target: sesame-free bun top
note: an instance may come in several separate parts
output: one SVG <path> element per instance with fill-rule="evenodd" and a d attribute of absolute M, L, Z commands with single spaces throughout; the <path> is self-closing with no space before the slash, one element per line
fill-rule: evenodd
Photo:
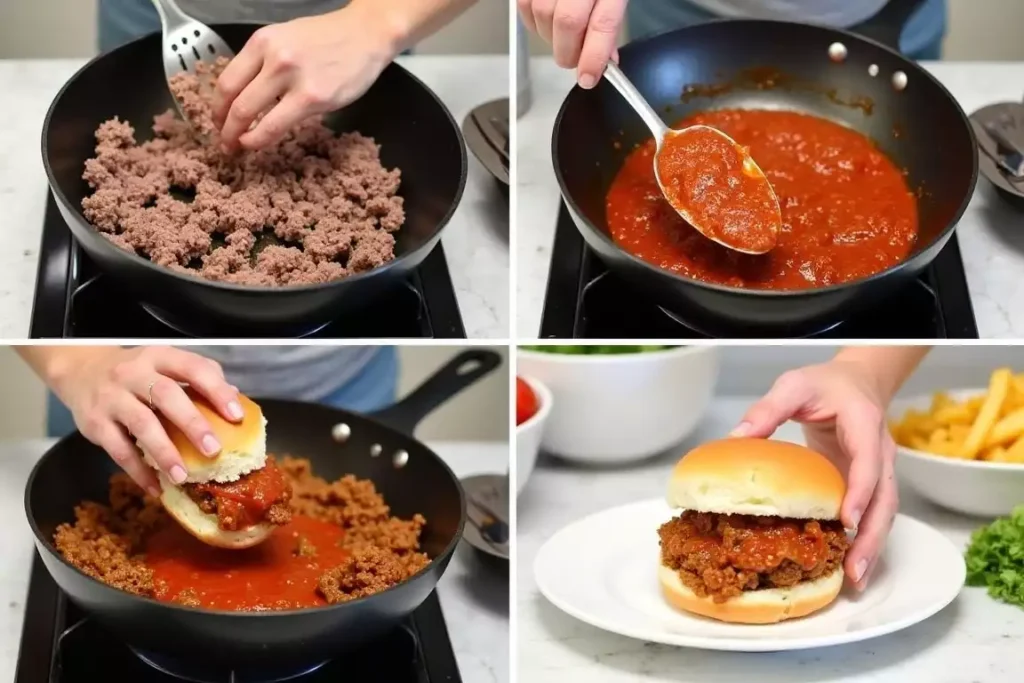
<path fill-rule="evenodd" d="M 801 519 L 838 520 L 846 485 L 838 469 L 824 456 L 804 446 L 787 442 L 753 438 L 728 438 L 706 443 L 687 453 L 675 467 L 669 481 L 668 502 L 674 507 L 703 512 L 773 516 Z"/>
<path fill-rule="evenodd" d="M 235 423 L 224 418 L 204 398 L 193 391 L 186 391 L 201 415 L 205 418 L 222 447 L 221 453 L 212 458 L 202 454 L 181 430 L 164 416 L 157 413 L 172 443 L 180 454 L 187 473 L 186 483 L 225 482 L 235 481 L 244 475 L 263 467 L 266 462 L 266 421 L 259 406 L 247 397 L 239 393 L 238 398 L 244 413 L 243 421 Z M 144 460 L 156 469 L 156 463 L 144 450 Z"/>

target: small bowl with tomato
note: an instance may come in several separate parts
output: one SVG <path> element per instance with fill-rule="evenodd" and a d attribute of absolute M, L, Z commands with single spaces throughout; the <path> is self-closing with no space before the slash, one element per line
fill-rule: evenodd
<path fill-rule="evenodd" d="M 545 426 L 552 407 L 553 399 L 550 390 L 539 381 L 529 377 L 516 377 L 516 482 L 517 494 L 522 491 L 524 486 L 535 466 L 541 446 Z"/>
<path fill-rule="evenodd" d="M 544 452 L 567 460 L 594 465 L 616 465 L 640 461 L 661 454 L 682 443 L 695 429 L 710 405 L 717 381 L 719 364 L 717 348 L 708 346 L 545 345 L 520 347 L 517 355 L 518 371 L 550 389 L 554 404 L 540 445 Z"/>

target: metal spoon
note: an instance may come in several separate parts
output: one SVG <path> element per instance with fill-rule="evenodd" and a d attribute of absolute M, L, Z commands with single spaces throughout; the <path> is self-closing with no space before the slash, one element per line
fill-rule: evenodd
<path fill-rule="evenodd" d="M 656 140 L 655 175 L 659 186 L 671 206 L 692 226 L 706 237 L 727 248 L 746 254 L 763 254 L 774 248 L 781 228 L 781 213 L 775 193 L 763 172 L 745 149 L 723 132 L 709 126 L 697 125 L 677 130 L 668 127 L 622 71 L 615 62 L 609 62 L 603 76 L 613 85 L 649 128 Z M 666 140 L 671 136 L 704 135 L 715 134 L 730 146 L 741 159 L 744 174 L 763 183 L 774 207 L 774 218 L 769 226 L 770 233 L 762 236 L 744 235 L 747 239 L 742 243 L 735 241 L 726 241 L 710 225 L 704 224 L 700 216 L 680 201 L 673 201 L 658 170 L 658 160 L 664 149 Z M 756 236 L 756 245 L 748 244 Z"/>

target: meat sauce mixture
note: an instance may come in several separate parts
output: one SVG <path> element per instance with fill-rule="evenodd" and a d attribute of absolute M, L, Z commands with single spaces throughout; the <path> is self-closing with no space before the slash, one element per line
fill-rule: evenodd
<path fill-rule="evenodd" d="M 239 530 L 263 522 L 281 525 L 287 524 L 291 519 L 291 511 L 288 505 L 291 498 L 291 488 L 286 477 L 271 459 L 264 467 L 249 473 L 232 482 L 221 483 L 215 482 L 185 484 L 182 488 L 203 512 L 216 515 L 221 529 L 229 531 Z"/>
<path fill-rule="evenodd" d="M 732 248 L 755 253 L 764 253 L 775 246 L 780 225 L 779 208 L 769 183 L 747 162 L 750 158 L 744 148 L 711 128 L 699 126 L 676 133 L 667 133 L 656 156 L 657 171 L 665 196 L 671 205 L 698 223 L 702 234 Z"/>
<path fill-rule="evenodd" d="M 66 560 L 90 576 L 127 592 L 194 607 L 244 611 L 295 609 L 339 603 L 380 592 L 412 576 L 431 561 L 420 549 L 419 538 L 426 521 L 420 514 L 406 520 L 391 516 L 389 507 L 370 481 L 347 476 L 330 483 L 313 474 L 308 460 L 284 456 L 277 465 L 291 487 L 290 520 L 276 529 L 266 542 L 241 552 L 222 550 L 200 543 L 169 518 L 157 499 L 148 496 L 122 472 L 111 477 L 108 505 L 87 500 L 75 509 L 75 523 L 58 526 L 53 543 Z"/>
<path fill-rule="evenodd" d="M 153 139 L 138 144 L 133 126 L 116 118 L 102 123 L 96 132 L 95 157 L 87 160 L 83 177 L 94 192 L 82 200 L 83 214 L 103 236 L 117 246 L 167 268 L 217 281 L 256 286 L 277 286 L 323 283 L 373 269 L 394 259 L 394 234 L 405 221 L 403 199 L 397 195 L 402 173 L 382 166 L 378 144 L 355 131 L 337 136 L 316 117 L 301 123 L 278 143 L 263 150 L 230 154 L 220 150 L 217 130 L 212 121 L 213 84 L 228 62 L 222 57 L 212 67 L 198 62 L 199 74 L 182 73 L 171 78 L 171 90 L 182 103 L 191 126 L 168 111 L 154 118 Z"/>
<path fill-rule="evenodd" d="M 712 597 L 715 602 L 723 602 L 746 591 L 785 587 L 826 576 L 839 569 L 850 544 L 840 521 L 797 520 L 765 516 L 731 515 L 686 511 L 659 528 L 662 563 L 677 571 L 683 584 L 700 597 Z"/>
<path fill-rule="evenodd" d="M 918 230 L 917 203 L 900 170 L 867 138 L 854 131 L 821 118 L 793 112 L 758 110 L 718 110 L 699 113 L 676 124 L 677 128 L 698 124 L 716 127 L 747 148 L 772 185 L 781 208 L 782 226 L 775 248 L 763 255 L 744 255 L 712 242 L 684 222 L 661 194 L 653 171 L 655 144 L 652 138 L 631 152 L 614 179 L 606 197 L 606 214 L 611 236 L 621 248 L 647 262 L 680 275 L 711 283 L 757 290 L 797 290 L 818 288 L 868 277 L 906 260 L 916 242 Z"/>

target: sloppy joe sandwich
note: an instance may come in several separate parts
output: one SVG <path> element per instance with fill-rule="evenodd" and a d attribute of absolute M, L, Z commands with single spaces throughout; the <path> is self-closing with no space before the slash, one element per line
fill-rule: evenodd
<path fill-rule="evenodd" d="M 239 549 L 253 546 L 265 540 L 276 526 L 286 524 L 291 518 L 291 488 L 287 479 L 266 453 L 266 421 L 259 406 L 247 397 L 238 395 L 245 416 L 239 423 L 228 422 L 202 398 L 190 392 L 190 397 L 222 446 L 220 453 L 212 458 L 199 452 L 183 432 L 161 415 L 160 419 L 172 442 L 180 454 L 187 472 L 187 479 L 180 485 L 174 484 L 143 448 L 144 461 L 159 471 L 162 504 L 169 514 L 190 533 L 205 543 L 224 548 Z"/>
<path fill-rule="evenodd" d="M 668 503 L 682 512 L 659 528 L 661 550 L 659 580 L 664 597 L 673 607 L 725 622 L 764 624 L 806 616 L 831 604 L 843 587 L 843 560 L 850 543 L 838 515 L 847 487 L 838 469 L 822 455 L 803 446 L 785 442 L 750 438 L 732 438 L 707 443 L 687 453 L 673 469 L 668 488 Z"/>

